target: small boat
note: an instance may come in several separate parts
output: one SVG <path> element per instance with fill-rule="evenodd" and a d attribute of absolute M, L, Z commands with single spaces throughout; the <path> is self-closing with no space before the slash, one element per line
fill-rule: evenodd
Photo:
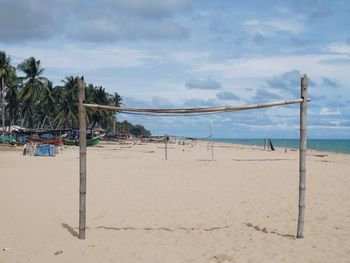
<path fill-rule="evenodd" d="M 75 140 L 68 139 L 64 139 L 63 141 L 64 145 L 73 146 L 78 145 L 78 142 Z"/>
<path fill-rule="evenodd" d="M 98 144 L 99 144 L 100 140 L 100 136 L 96 136 L 98 137 L 95 137 L 91 139 L 87 139 L 86 144 L 88 146 L 94 146 Z M 64 139 L 64 145 L 75 146 L 79 146 L 79 140 L 76 140 Z"/>
<path fill-rule="evenodd" d="M 0 133 L 0 143 L 3 143 L 12 144 L 13 141 L 15 141 L 15 137 L 12 135 L 6 135 L 8 136 L 2 135 Z"/>
<path fill-rule="evenodd" d="M 42 141 L 43 144 L 58 145 L 62 145 L 62 143 L 63 143 L 61 138 L 54 138 L 52 139 L 47 139 Z"/>
<path fill-rule="evenodd" d="M 60 138 L 53 138 L 51 139 L 45 139 L 37 141 L 38 142 L 42 144 L 54 145 L 59 146 L 57 145 L 62 145 L 62 139 Z"/>
<path fill-rule="evenodd" d="M 58 146 L 63 144 L 62 139 L 60 137 L 44 138 L 37 136 L 32 136 L 34 137 L 30 137 L 27 139 L 29 143 L 30 142 L 44 144 L 53 145 Z"/>
<path fill-rule="evenodd" d="M 14 140 L 9 144 L 16 146 L 22 146 L 26 144 L 26 142 L 21 142 Z"/>
<path fill-rule="evenodd" d="M 100 140 L 100 136 L 87 140 L 86 144 L 88 145 L 86 146 L 94 146 L 98 144 L 99 144 Z"/>

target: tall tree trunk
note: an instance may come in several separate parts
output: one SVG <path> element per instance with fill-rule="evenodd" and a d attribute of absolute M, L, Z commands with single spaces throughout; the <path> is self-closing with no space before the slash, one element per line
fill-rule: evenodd
<path fill-rule="evenodd" d="M 27 112 L 25 112 L 23 117 L 21 121 L 21 128 L 22 128 L 26 120 L 26 118 Z"/>
<path fill-rule="evenodd" d="M 112 134 L 114 136 L 116 136 L 116 122 L 117 124 L 116 114 L 113 114 L 113 125 L 112 129 L 113 127 Z"/>
<path fill-rule="evenodd" d="M 11 128 L 13 121 L 13 117 L 11 121 L 10 120 L 9 128 L 9 132 L 11 135 Z"/>
<path fill-rule="evenodd" d="M 51 122 L 50 116 L 49 115 L 48 122 L 49 120 L 49 124 L 51 128 L 52 130 L 53 128 L 53 126 Z"/>
<path fill-rule="evenodd" d="M 5 88 L 4 77 L 2 77 L 1 80 L 1 92 L 2 108 L 2 123 L 3 133 L 5 136 L 5 99 L 4 101 L 5 93 Z"/>
<path fill-rule="evenodd" d="M 97 123 L 95 122 L 97 121 L 93 121 L 92 125 L 91 126 L 90 133 L 91 131 L 91 136 L 93 136 L 93 131 Z"/>
<path fill-rule="evenodd" d="M 41 126 L 41 129 L 43 129 L 47 116 L 46 114 L 45 116 Z"/>
<path fill-rule="evenodd" d="M 60 126 L 62 121 L 60 119 L 56 127 L 56 129 L 59 129 Z"/>

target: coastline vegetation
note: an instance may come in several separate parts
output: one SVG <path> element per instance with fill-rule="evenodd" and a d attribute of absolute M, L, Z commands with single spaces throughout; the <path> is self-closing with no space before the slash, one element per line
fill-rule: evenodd
<path fill-rule="evenodd" d="M 44 69 L 40 61 L 32 57 L 26 59 L 15 68 L 11 63 L 11 59 L 4 51 L 0 51 L 0 82 L 2 101 L 1 111 L 4 111 L 5 126 L 10 127 L 14 125 L 34 129 L 74 129 L 78 128 L 78 104 L 77 83 L 73 76 L 67 76 L 61 81 L 61 85 L 54 86 L 52 81 L 44 76 Z M 87 109 L 87 128 L 91 131 L 98 128 L 104 129 L 108 133 L 112 131 L 113 127 L 127 129 L 132 134 L 136 136 L 149 136 L 150 132 L 141 125 L 134 125 L 126 121 L 122 122 L 115 122 L 115 113 L 110 111 L 102 110 Z M 85 100 L 88 103 L 107 105 L 118 107 L 121 105 L 122 97 L 116 92 L 112 94 L 108 93 L 104 87 L 86 83 Z"/>

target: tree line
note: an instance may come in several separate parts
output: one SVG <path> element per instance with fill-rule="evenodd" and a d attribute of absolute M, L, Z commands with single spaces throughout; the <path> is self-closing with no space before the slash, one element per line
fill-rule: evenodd
<path fill-rule="evenodd" d="M 77 83 L 75 77 L 71 76 L 65 77 L 62 81 L 62 85 L 58 85 L 54 86 L 52 81 L 43 76 L 44 70 L 40 61 L 32 57 L 26 59 L 15 67 L 11 64 L 11 58 L 4 51 L 0 51 L 0 83 L 2 99 L 2 105 L 1 109 L 5 122 L 5 126 L 11 126 L 16 125 L 29 128 L 38 129 L 74 129 L 79 127 L 78 120 L 78 104 Z M 101 128 L 109 132 L 113 131 L 113 126 L 122 127 L 137 136 L 150 135 L 150 132 L 141 125 L 134 125 L 126 121 L 119 123 L 115 122 L 115 112 L 98 109 L 87 109 L 87 125 L 88 129 L 93 130 L 97 128 Z M 108 105 L 119 107 L 123 98 L 116 92 L 112 94 L 106 92 L 105 87 L 88 84 L 85 87 L 85 103 Z M 18 70 L 24 76 L 17 76 Z"/>

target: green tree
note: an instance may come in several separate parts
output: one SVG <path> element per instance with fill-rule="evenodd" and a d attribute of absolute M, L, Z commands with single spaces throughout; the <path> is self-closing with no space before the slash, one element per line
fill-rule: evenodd
<path fill-rule="evenodd" d="M 115 92 L 111 97 L 110 95 L 110 104 L 115 107 L 120 107 L 121 105 L 122 98 L 119 94 Z M 112 135 L 114 136 L 116 135 L 117 119 L 117 114 L 113 112 L 111 118 L 112 116 L 112 126 L 111 131 L 112 129 Z"/>
<path fill-rule="evenodd" d="M 19 82 L 17 78 L 14 78 L 11 82 L 9 81 L 7 85 L 6 96 L 5 95 L 6 107 L 7 117 L 9 121 L 10 129 L 12 125 L 17 124 L 18 116 L 19 118 L 19 113 L 20 103 L 18 93 Z"/>
<path fill-rule="evenodd" d="M 107 127 L 110 120 L 111 112 L 105 110 L 97 109 L 89 109 L 87 113 L 88 113 L 89 127 L 93 132 L 94 128 L 98 126 L 102 128 L 106 128 Z M 92 84 L 88 84 L 88 89 L 86 101 L 89 103 L 91 103 L 103 105 L 108 105 L 109 103 L 109 95 L 106 91 L 102 86 L 97 87 L 93 87 Z"/>
<path fill-rule="evenodd" d="M 7 83 L 7 82 L 11 80 L 15 74 L 15 69 L 11 64 L 11 58 L 8 56 L 7 56 L 5 51 L 0 51 L 0 80 L 4 79 L 5 87 Z M 2 85 L 2 81 L 0 83 L 0 85 Z"/>
<path fill-rule="evenodd" d="M 114 94 L 110 96 L 110 104 L 114 106 L 115 107 L 119 107 L 121 106 L 122 98 L 119 94 L 115 92 Z"/>
<path fill-rule="evenodd" d="M 42 76 L 44 71 L 44 67 L 43 69 L 40 64 L 41 64 L 40 60 L 36 60 L 34 57 L 30 57 L 18 65 L 18 69 L 26 75 L 19 78 L 23 83 L 22 89 L 20 94 L 21 98 L 26 100 L 35 101 L 42 98 L 42 97 L 48 89 L 48 79 Z"/>
<path fill-rule="evenodd" d="M 122 122 L 117 123 L 117 125 L 118 129 L 122 130 L 127 131 L 131 134 L 137 137 L 139 137 L 146 136 L 147 137 L 151 135 L 151 132 L 148 130 L 143 127 L 145 126 L 139 125 L 134 125 L 129 122 L 125 120 Z"/>
<path fill-rule="evenodd" d="M 37 105 L 36 112 L 36 116 L 38 124 L 42 123 L 41 124 L 41 128 L 44 128 L 44 126 L 47 122 L 50 126 L 50 128 L 53 128 L 51 121 L 55 113 L 56 109 L 56 104 L 54 99 L 52 95 L 53 91 L 53 86 L 51 81 L 48 81 L 47 85 L 47 89 L 44 90 L 44 93 L 41 100 L 39 105 Z"/>
<path fill-rule="evenodd" d="M 22 102 L 22 106 L 23 122 L 28 118 L 28 124 L 34 126 L 34 125 L 38 127 L 40 121 L 37 110 L 41 108 L 41 100 L 47 96 L 52 96 L 48 87 L 48 79 L 42 76 L 44 70 L 41 66 L 40 60 L 36 60 L 34 57 L 30 57 L 18 65 L 18 69 L 26 75 L 19 78 L 22 83 L 22 87 L 19 96 Z"/>
<path fill-rule="evenodd" d="M 52 93 L 53 93 L 55 100 L 58 106 L 57 109 L 57 114 L 55 118 L 55 123 L 57 123 L 57 127 L 72 128 L 78 128 L 78 108 L 77 81 L 73 76 L 69 76 L 62 81 L 65 85 L 55 87 Z"/>
<path fill-rule="evenodd" d="M 5 127 L 5 87 L 13 77 L 15 74 L 15 70 L 13 66 L 12 68 L 10 57 L 6 55 L 5 51 L 0 51 L 0 84 L 1 98 L 1 102 L 2 108 L 1 106 L 2 116 L 2 125 L 4 129 Z"/>
<path fill-rule="evenodd" d="M 8 125 L 20 124 L 21 126 L 43 128 L 47 127 L 47 122 L 52 129 L 54 124 L 56 128 L 78 128 L 78 105 L 77 84 L 76 79 L 72 76 L 67 77 L 62 81 L 64 85 L 53 87 L 53 83 L 43 76 L 44 70 L 41 66 L 41 62 L 33 57 L 26 59 L 17 66 L 18 70 L 23 73 L 23 77 L 17 77 L 15 68 L 11 65 L 11 59 L 4 51 L 0 51 L 0 85 L 2 98 L 1 103 L 4 108 L 2 110 L 3 116 L 7 118 Z M 98 127 L 102 128 L 108 131 L 115 131 L 116 127 L 121 125 L 129 131 L 138 136 L 145 135 L 149 133 L 142 125 L 133 125 L 126 121 L 120 124 L 116 121 L 116 114 L 115 112 L 98 109 L 87 109 L 88 128 L 93 130 Z M 110 94 L 101 86 L 93 86 L 93 84 L 88 84 L 85 90 L 85 102 L 90 103 L 120 107 L 122 99 L 118 93 Z M 6 86 L 6 96 L 2 86 Z M 1 85 L 3 80 L 6 85 Z M 5 120 L 1 123 L 5 126 Z M 4 101 L 6 101 L 6 108 Z"/>

